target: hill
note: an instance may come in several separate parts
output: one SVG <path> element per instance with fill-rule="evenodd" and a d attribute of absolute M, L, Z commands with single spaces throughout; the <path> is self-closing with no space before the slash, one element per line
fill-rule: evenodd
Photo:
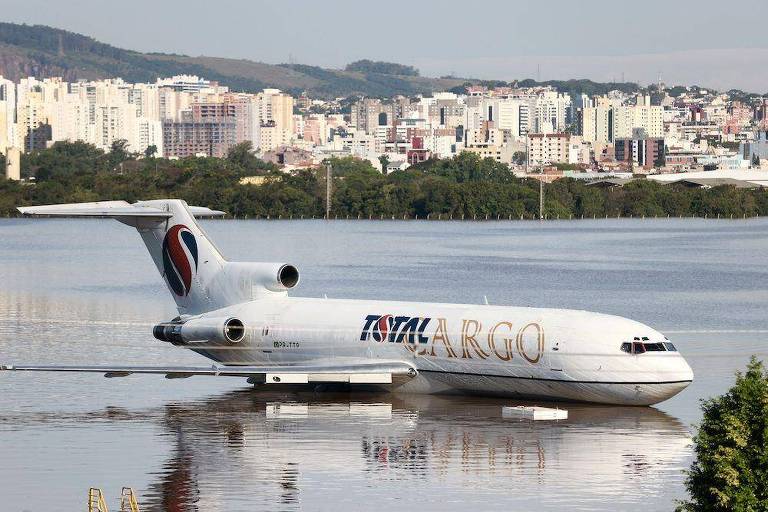
<path fill-rule="evenodd" d="M 60 76 L 69 81 L 120 77 L 129 82 L 154 82 L 157 78 L 181 74 L 191 74 L 217 81 L 235 91 L 255 92 L 267 87 L 275 87 L 297 95 L 306 90 L 312 97 L 329 98 L 354 95 L 389 97 L 399 94 L 405 95 L 428 94 L 436 91 L 451 90 L 461 91 L 466 84 L 489 82 L 453 77 L 432 78 L 420 76 L 415 68 L 398 64 L 364 60 L 351 63 L 344 71 L 301 64 L 285 64 L 275 65 L 242 59 L 155 53 L 143 53 L 114 47 L 80 34 L 45 26 L 7 23 L 0 23 L 0 75 L 15 81 L 28 76 L 43 77 Z M 586 80 L 550 83 L 566 92 L 603 92 L 612 88 L 637 89 L 637 84 L 599 84 Z M 533 80 L 525 80 L 524 85 L 535 85 Z"/>
<path fill-rule="evenodd" d="M 154 82 L 155 78 L 183 74 L 193 74 L 218 81 L 234 90 L 252 92 L 268 87 L 277 87 L 297 95 L 305 90 L 311 95 L 319 97 L 347 96 L 354 94 L 374 96 L 410 95 L 448 89 L 462 83 L 457 79 L 440 79 L 385 73 L 375 70 L 335 70 L 305 65 L 274 65 L 247 60 L 203 56 L 195 57 L 174 54 L 144 53 L 118 48 L 79 34 L 46 26 L 0 23 L 0 75 L 13 80 L 29 76 L 44 77 L 61 76 L 68 81 L 120 77 L 129 82 Z"/>

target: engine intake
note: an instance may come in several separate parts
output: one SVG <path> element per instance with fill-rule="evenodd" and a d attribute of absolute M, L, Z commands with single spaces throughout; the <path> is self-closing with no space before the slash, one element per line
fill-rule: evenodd
<path fill-rule="evenodd" d="M 222 343 L 238 343 L 244 339 L 246 332 L 245 324 L 237 318 L 231 317 L 229 318 L 200 318 L 189 320 L 185 322 L 178 321 L 162 323 L 154 326 L 153 334 L 156 339 L 178 345 L 187 345 L 193 343 L 215 342 Z"/>

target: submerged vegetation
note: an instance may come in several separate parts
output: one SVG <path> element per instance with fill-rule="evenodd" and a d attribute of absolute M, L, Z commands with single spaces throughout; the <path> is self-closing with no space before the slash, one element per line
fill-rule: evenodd
<path fill-rule="evenodd" d="M 48 149 L 22 156 L 22 176 L 35 179 L 34 184 L 0 180 L 0 215 L 14 215 L 16 206 L 27 205 L 123 199 L 129 201 L 158 198 L 182 198 L 190 203 L 221 209 L 236 217 L 323 216 L 325 212 L 325 170 L 309 169 L 286 173 L 254 156 L 248 143 L 233 147 L 227 158 L 193 158 L 174 160 L 152 157 L 150 152 L 141 159 L 129 153 L 120 141 L 116 141 L 110 152 L 105 152 L 82 142 L 58 142 Z M 452 159 L 427 161 L 405 170 L 383 175 L 369 162 L 352 158 L 332 159 L 333 177 L 332 216 L 417 218 L 533 218 L 539 214 L 539 185 L 537 180 L 516 178 L 506 165 L 465 153 Z M 544 214 L 550 218 L 621 216 L 683 216 L 734 217 L 768 215 L 768 191 L 760 189 L 738 189 L 731 186 L 698 189 L 641 180 L 619 187 L 600 189 L 572 179 L 561 179 L 544 186 Z"/>

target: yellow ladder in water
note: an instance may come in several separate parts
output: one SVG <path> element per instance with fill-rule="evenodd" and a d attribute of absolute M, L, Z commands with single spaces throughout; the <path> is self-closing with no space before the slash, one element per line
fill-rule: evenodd
<path fill-rule="evenodd" d="M 103 494 L 101 490 L 97 488 L 90 488 L 88 495 L 88 512 L 109 512 L 105 502 Z"/>
<path fill-rule="evenodd" d="M 121 492 L 120 507 L 120 512 L 141 512 L 133 489 L 129 487 L 123 487 Z M 101 490 L 97 488 L 90 488 L 88 496 L 88 512 L 109 512 L 105 501 L 104 496 Z"/>
<path fill-rule="evenodd" d="M 134 492 L 132 488 L 128 487 L 123 487 L 121 493 L 120 512 L 140 512 L 139 506 Z"/>

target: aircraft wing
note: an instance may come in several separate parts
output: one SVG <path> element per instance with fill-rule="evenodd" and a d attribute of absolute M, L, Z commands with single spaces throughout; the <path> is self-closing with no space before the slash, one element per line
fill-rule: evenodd
<path fill-rule="evenodd" d="M 247 377 L 254 383 L 277 384 L 293 384 L 330 382 L 368 384 L 390 384 L 393 376 L 404 376 L 413 377 L 417 375 L 415 367 L 405 362 L 393 361 L 372 361 L 342 365 L 320 363 L 316 364 L 273 366 L 230 366 L 188 367 L 106 366 L 56 366 L 34 365 L 0 365 L 0 371 L 84 372 L 91 373 L 103 373 L 107 378 L 123 377 L 133 374 L 163 374 L 168 379 L 189 377 L 197 375 Z"/>

